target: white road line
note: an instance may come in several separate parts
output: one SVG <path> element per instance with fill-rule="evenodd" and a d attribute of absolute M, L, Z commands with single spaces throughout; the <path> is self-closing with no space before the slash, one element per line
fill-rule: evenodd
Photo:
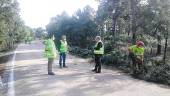
<path fill-rule="evenodd" d="M 10 71 L 9 76 L 9 78 L 8 81 L 9 79 L 8 84 L 8 89 L 7 96 L 15 96 L 15 92 L 14 83 L 14 66 L 16 54 L 16 52 L 14 52 L 14 57 L 13 55 L 12 61 L 9 66 L 10 67 L 9 71 L 10 69 L 9 73 Z"/>
<path fill-rule="evenodd" d="M 0 87 L 3 87 L 2 78 L 0 75 Z"/>

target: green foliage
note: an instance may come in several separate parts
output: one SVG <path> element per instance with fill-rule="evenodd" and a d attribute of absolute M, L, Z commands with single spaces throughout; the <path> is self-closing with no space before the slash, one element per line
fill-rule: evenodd
<path fill-rule="evenodd" d="M 96 20 L 98 24 L 98 29 L 105 39 L 105 53 L 106 53 L 103 58 L 103 63 L 107 65 L 116 65 L 117 67 L 126 66 L 128 67 L 129 62 L 127 54 L 127 45 L 133 43 L 137 40 L 141 40 L 144 41 L 146 50 L 145 51 L 145 62 L 146 60 L 145 65 L 149 65 L 151 61 L 151 66 L 146 66 L 147 71 L 146 72 L 146 73 L 139 76 L 140 78 L 144 78 L 151 81 L 164 82 L 162 83 L 168 82 L 170 76 L 169 75 L 169 70 L 165 70 L 163 66 L 165 65 L 161 65 L 155 60 L 152 61 L 152 57 L 155 57 L 157 49 L 158 44 L 161 44 L 163 49 L 164 48 L 163 44 L 160 42 L 164 42 L 166 38 L 170 33 L 169 34 L 170 22 L 170 17 L 169 19 L 170 13 L 170 9 L 169 5 L 170 0 L 146 0 L 149 1 L 144 4 L 141 3 L 142 0 L 98 0 L 100 4 L 97 13 Z M 164 54 L 169 54 L 168 51 L 164 51 Z M 168 55 L 164 55 L 168 57 L 169 59 Z M 163 58 L 163 55 L 160 56 Z"/>
<path fill-rule="evenodd" d="M 124 53 L 119 51 L 115 50 L 117 51 L 112 51 L 108 54 L 104 55 L 102 59 L 103 64 L 115 66 L 123 66 L 127 64 L 126 60 L 127 62 L 127 55 L 123 54 Z"/>
<path fill-rule="evenodd" d="M 168 65 L 164 65 L 162 62 L 161 64 L 152 66 L 151 67 L 147 69 L 147 73 L 143 75 L 145 76 L 143 78 L 146 80 L 156 82 L 170 84 L 169 79 L 170 81 L 170 66 Z"/>
<path fill-rule="evenodd" d="M 66 35 L 68 40 L 69 44 L 74 46 L 78 46 L 82 48 L 88 48 L 93 43 L 92 40 L 98 33 L 97 30 L 97 26 L 94 20 L 95 16 L 94 11 L 90 6 L 87 6 L 82 10 L 79 9 L 73 16 L 69 16 L 66 12 L 63 12 L 62 14 L 55 17 L 51 19 L 51 21 L 47 26 L 47 32 L 50 34 L 54 34 L 56 38 L 56 41 L 59 41 L 61 39 L 61 35 Z"/>
<path fill-rule="evenodd" d="M 87 49 L 83 49 L 79 47 L 70 47 L 69 49 L 71 50 L 69 52 L 74 55 L 81 56 L 79 57 L 87 58 L 92 57 L 93 53 L 92 51 Z"/>
<path fill-rule="evenodd" d="M 0 3 L 0 32 L 0 51 L 5 51 L 9 50 L 13 48 L 16 42 L 17 43 L 23 41 L 24 38 L 26 34 L 25 30 L 25 26 L 23 22 L 20 17 L 19 13 L 18 2 L 15 0 L 1 0 Z"/>
<path fill-rule="evenodd" d="M 47 34 L 45 33 L 45 29 L 44 29 L 40 27 L 35 29 L 34 28 L 35 36 L 35 37 L 40 39 L 44 39 Z"/>

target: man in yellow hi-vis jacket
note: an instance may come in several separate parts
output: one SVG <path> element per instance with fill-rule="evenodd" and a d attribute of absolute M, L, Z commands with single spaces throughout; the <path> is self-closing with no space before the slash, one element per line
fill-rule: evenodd
<path fill-rule="evenodd" d="M 50 36 L 48 37 L 47 38 L 44 42 L 45 46 L 44 55 L 44 57 L 48 58 L 48 75 L 55 75 L 52 71 L 52 65 L 54 61 L 54 60 L 56 57 L 57 56 L 56 49 L 54 41 L 55 38 L 53 37 L 55 36 L 51 37 Z"/>
<path fill-rule="evenodd" d="M 140 71 L 140 73 L 143 69 L 143 65 L 144 55 L 145 48 L 144 47 L 144 43 L 142 41 L 138 41 L 137 40 L 136 45 L 133 45 L 128 48 L 129 54 L 130 59 L 131 57 L 132 63 L 132 67 L 131 65 L 132 69 L 133 74 L 135 74 Z"/>

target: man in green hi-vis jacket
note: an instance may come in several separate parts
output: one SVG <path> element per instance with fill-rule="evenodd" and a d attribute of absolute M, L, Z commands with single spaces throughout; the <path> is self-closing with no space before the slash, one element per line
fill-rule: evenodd
<path fill-rule="evenodd" d="M 52 65 L 54 61 L 55 57 L 56 59 L 57 54 L 55 45 L 54 40 L 55 40 L 54 36 L 52 37 L 48 36 L 46 40 L 44 41 L 45 47 L 44 53 L 44 57 L 48 58 L 48 75 L 55 75 L 52 71 Z"/>
<path fill-rule="evenodd" d="M 138 73 L 143 72 L 143 66 L 144 68 L 143 64 L 144 58 L 145 47 L 144 49 L 144 43 L 142 41 L 138 41 L 137 40 L 136 45 L 133 45 L 129 47 L 128 46 L 129 56 L 130 57 L 132 61 L 132 67 L 131 65 L 132 69 L 133 74 L 137 74 Z"/>
<path fill-rule="evenodd" d="M 66 56 L 68 51 L 68 46 L 67 42 L 66 37 L 67 36 L 63 35 L 60 41 L 60 43 L 58 47 L 58 50 L 60 54 L 59 65 L 60 63 L 60 68 L 65 67 L 63 68 L 67 68 L 66 63 L 65 65 L 66 60 Z"/>

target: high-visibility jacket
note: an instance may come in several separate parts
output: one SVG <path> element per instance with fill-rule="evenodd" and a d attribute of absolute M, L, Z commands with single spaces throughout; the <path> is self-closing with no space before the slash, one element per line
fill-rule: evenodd
<path fill-rule="evenodd" d="M 60 40 L 60 44 L 61 42 L 60 47 L 59 49 L 60 53 L 66 53 L 68 50 L 68 46 L 67 41 Z"/>
<path fill-rule="evenodd" d="M 95 47 L 97 47 L 98 43 L 102 42 L 100 43 L 102 43 L 102 47 L 98 50 L 94 49 L 94 54 L 99 55 L 103 55 L 104 53 L 104 46 L 102 41 L 100 41 L 96 43 Z"/>
<path fill-rule="evenodd" d="M 44 41 L 45 47 L 44 53 L 44 57 L 49 58 L 56 58 L 57 55 L 56 50 L 55 44 L 53 40 L 52 39 L 48 39 Z"/>
<path fill-rule="evenodd" d="M 144 47 L 137 47 L 137 45 L 133 45 L 128 48 L 132 51 L 133 54 L 134 52 L 134 55 L 139 56 L 144 55 L 144 49 L 145 51 Z"/>

